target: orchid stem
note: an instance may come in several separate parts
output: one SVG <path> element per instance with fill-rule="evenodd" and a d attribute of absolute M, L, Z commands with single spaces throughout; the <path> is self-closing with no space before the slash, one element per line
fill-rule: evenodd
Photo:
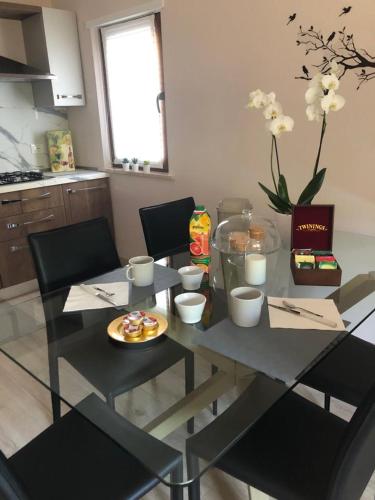
<path fill-rule="evenodd" d="M 278 194 L 278 190 L 275 178 L 273 166 L 274 145 L 274 137 L 272 134 L 271 149 L 271 157 L 270 161 L 271 167 L 271 173 L 276 193 Z"/>
<path fill-rule="evenodd" d="M 278 154 L 277 141 L 275 136 L 273 136 L 274 143 L 276 155 L 277 162 L 278 176 L 280 177 L 281 174 L 280 169 L 279 156 Z"/>
<path fill-rule="evenodd" d="M 320 141 L 318 151 L 316 160 L 314 168 L 314 172 L 313 177 L 315 177 L 317 173 L 319 165 L 321 152 L 322 148 L 322 145 L 325 133 L 326 127 L 326 113 L 324 113 L 323 116 L 321 133 L 320 137 Z"/>

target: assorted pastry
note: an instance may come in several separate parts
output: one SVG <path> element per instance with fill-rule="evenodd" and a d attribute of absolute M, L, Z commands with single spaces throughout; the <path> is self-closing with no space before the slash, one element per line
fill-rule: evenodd
<path fill-rule="evenodd" d="M 159 324 L 156 318 L 143 311 L 133 311 L 124 316 L 123 321 L 123 332 L 126 340 L 139 340 L 143 337 L 152 337 L 156 335 L 158 331 Z"/>

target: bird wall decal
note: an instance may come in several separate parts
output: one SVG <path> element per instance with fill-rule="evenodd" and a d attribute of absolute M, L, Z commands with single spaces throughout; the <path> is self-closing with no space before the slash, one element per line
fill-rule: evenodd
<path fill-rule="evenodd" d="M 338 17 L 342 17 L 340 16 L 345 15 L 347 14 L 351 11 L 352 7 L 353 6 L 347 6 L 349 7 L 344 7 Z"/>
<path fill-rule="evenodd" d="M 289 16 L 287 24 L 288 25 L 296 19 L 297 13 L 293 13 L 293 14 Z"/>
<path fill-rule="evenodd" d="M 327 40 L 327 44 L 331 42 L 332 42 L 332 41 L 334 38 L 336 33 L 334 32 L 332 32 L 329 36 Z"/>
<path fill-rule="evenodd" d="M 309 72 L 308 68 L 304 65 L 303 64 L 302 69 L 303 73 L 307 76 L 305 77 L 309 77 Z"/>

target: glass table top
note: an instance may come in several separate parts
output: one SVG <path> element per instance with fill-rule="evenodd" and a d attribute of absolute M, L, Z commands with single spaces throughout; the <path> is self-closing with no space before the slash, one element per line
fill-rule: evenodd
<path fill-rule="evenodd" d="M 213 332 L 228 315 L 220 262 L 216 255 L 211 276 L 211 286 L 200 290 L 208 298 L 201 323 L 187 326 L 181 322 L 175 309 L 174 297 L 183 291 L 179 284 L 124 307 L 123 312 L 112 308 L 62 313 L 69 287 L 45 295 L 42 300 L 39 294 L 25 300 L 21 298 L 0 302 L 0 350 L 46 386 L 52 393 L 56 413 L 59 400 L 78 411 L 130 453 L 166 484 L 187 484 L 198 477 L 243 435 L 255 421 L 298 382 L 299 378 L 342 340 L 345 334 L 336 331 L 323 335 L 307 334 L 293 345 L 294 356 L 289 356 L 288 336 L 281 337 L 280 361 L 270 358 L 271 346 L 265 341 L 264 350 L 256 360 L 261 369 L 255 370 L 252 355 L 245 362 L 238 356 L 243 345 L 233 346 L 226 353 L 216 351 L 214 340 L 209 346 L 199 343 L 207 331 Z M 267 257 L 267 283 L 260 287 L 268 296 L 333 298 L 347 325 L 347 332 L 352 333 L 375 309 L 375 238 L 347 233 L 336 233 L 334 250 L 343 270 L 343 279 L 341 288 L 300 286 L 294 285 L 289 266 L 290 253 L 283 249 Z M 129 350 L 108 341 L 107 326 L 113 319 L 133 310 L 145 310 L 162 314 L 168 320 L 168 329 L 163 341 L 148 349 Z M 188 439 L 199 433 L 209 436 L 204 458 L 193 459 Z M 181 453 L 183 473 L 165 477 L 165 462 L 171 449 Z M 189 255 L 180 254 L 159 263 L 176 268 L 186 265 Z M 241 285 L 241 270 L 235 263 L 233 269 L 226 270 L 236 285 Z M 125 279 L 123 268 L 115 272 L 116 282 Z M 218 403 L 217 416 L 212 412 L 215 399 Z M 103 276 L 90 281 L 102 283 Z"/>

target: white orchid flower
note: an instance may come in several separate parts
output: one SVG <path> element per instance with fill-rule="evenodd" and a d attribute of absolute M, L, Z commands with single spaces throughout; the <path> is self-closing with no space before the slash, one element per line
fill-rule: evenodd
<path fill-rule="evenodd" d="M 276 96 L 274 92 L 272 92 L 268 94 L 265 93 L 259 89 L 257 89 L 249 94 L 249 100 L 247 106 L 249 108 L 254 108 L 259 109 L 264 108 L 271 104 L 275 103 Z"/>
<path fill-rule="evenodd" d="M 323 74 L 319 73 L 318 73 L 314 75 L 314 77 L 310 80 L 309 85 L 309 87 L 313 88 L 314 87 L 322 88 L 322 82 Z"/>
<path fill-rule="evenodd" d="M 338 111 L 344 107 L 345 103 L 345 98 L 335 93 L 334 91 L 330 90 L 327 95 L 322 98 L 321 103 L 321 107 L 324 112 L 327 113 L 330 111 Z"/>
<path fill-rule="evenodd" d="M 256 90 L 249 93 L 249 100 L 247 106 L 249 108 L 254 108 L 259 109 L 265 107 L 268 103 L 268 97 L 264 92 L 259 89 Z"/>
<path fill-rule="evenodd" d="M 283 115 L 281 115 L 271 121 L 269 127 L 269 129 L 271 132 L 275 137 L 279 137 L 281 133 L 285 132 L 289 132 L 293 130 L 294 125 L 294 121 L 291 117 Z"/>
<path fill-rule="evenodd" d="M 282 108 L 280 104 L 276 101 L 275 101 L 271 103 L 264 109 L 264 113 L 263 111 L 264 116 L 267 120 L 276 118 L 282 114 Z"/>
<path fill-rule="evenodd" d="M 308 105 L 310 105 L 314 104 L 317 100 L 322 98 L 324 95 L 322 88 L 319 86 L 315 86 L 313 87 L 309 87 L 306 92 L 305 95 L 305 100 Z"/>
<path fill-rule="evenodd" d="M 336 91 L 339 87 L 340 83 L 336 75 L 334 74 L 328 74 L 323 76 L 322 81 L 322 85 L 324 89 L 331 91 L 331 90 Z"/>
<path fill-rule="evenodd" d="M 275 103 L 276 98 L 276 94 L 274 92 L 270 92 L 270 93 L 266 95 L 267 101 L 267 102 L 266 106 L 271 104 Z"/>
<path fill-rule="evenodd" d="M 318 104 L 316 103 L 312 104 L 310 104 L 306 109 L 306 114 L 309 121 L 319 121 L 322 115 L 322 109 L 316 105 Z"/>

